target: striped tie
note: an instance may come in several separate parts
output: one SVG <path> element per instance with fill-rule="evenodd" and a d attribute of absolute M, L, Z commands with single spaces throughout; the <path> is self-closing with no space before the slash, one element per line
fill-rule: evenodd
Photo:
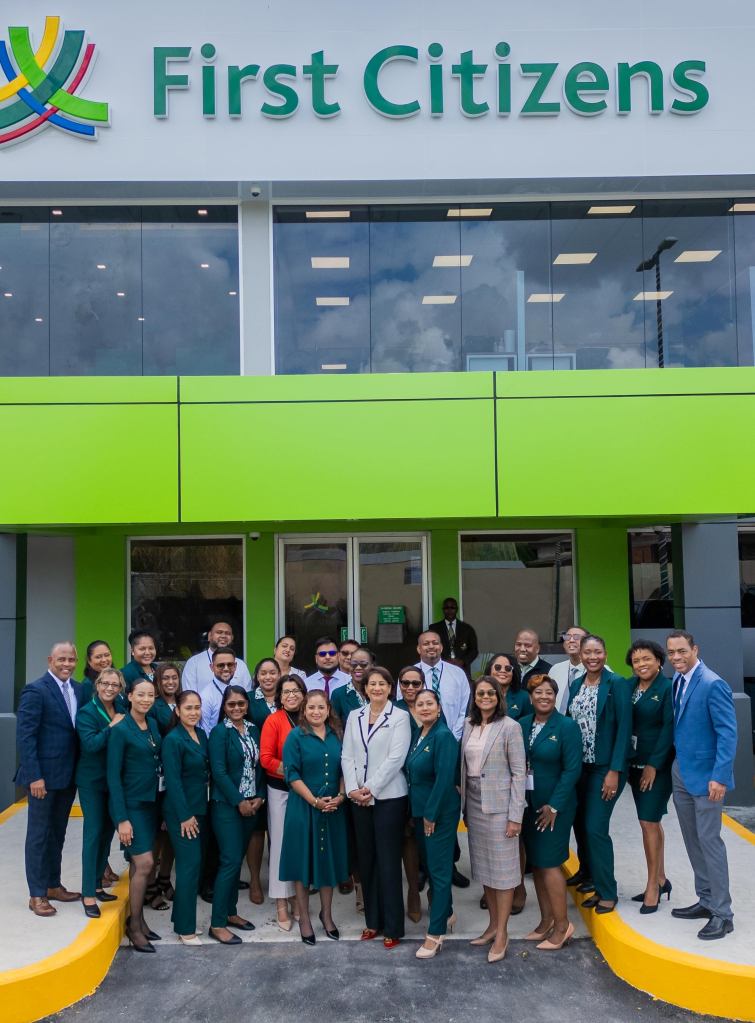
<path fill-rule="evenodd" d="M 435 693 L 439 695 L 440 685 L 440 673 L 436 667 L 432 667 L 432 688 Z"/>

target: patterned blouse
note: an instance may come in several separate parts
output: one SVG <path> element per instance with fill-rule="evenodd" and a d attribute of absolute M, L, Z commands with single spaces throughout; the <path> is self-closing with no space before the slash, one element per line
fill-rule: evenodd
<path fill-rule="evenodd" d="M 545 724 L 545 722 L 533 722 L 528 741 L 528 746 L 531 750 L 535 740 Z"/>
<path fill-rule="evenodd" d="M 571 703 L 570 714 L 577 723 L 581 731 L 583 751 L 583 763 L 595 763 L 595 736 L 597 724 L 597 707 L 598 685 L 588 685 L 583 682 L 580 688 Z"/>
<path fill-rule="evenodd" d="M 239 792 L 244 799 L 254 799 L 256 795 L 255 769 L 259 759 L 259 750 L 251 733 L 251 726 L 250 722 L 244 722 L 244 733 L 238 733 L 244 756 L 244 763 L 242 771 L 242 776 L 239 786 Z M 225 721 L 226 727 L 233 728 L 237 727 L 226 717 Z"/>

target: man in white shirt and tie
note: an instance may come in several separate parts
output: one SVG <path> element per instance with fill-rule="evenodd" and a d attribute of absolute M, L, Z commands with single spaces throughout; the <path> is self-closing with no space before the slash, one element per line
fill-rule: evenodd
<path fill-rule="evenodd" d="M 586 673 L 580 657 L 580 644 L 583 637 L 589 634 L 588 630 L 578 625 L 570 625 L 562 635 L 563 647 L 568 659 L 553 665 L 548 672 L 549 676 L 557 682 L 559 689 L 557 699 L 556 708 L 562 715 L 566 713 L 569 697 L 569 690 L 573 681 Z"/>
<path fill-rule="evenodd" d="M 208 736 L 218 722 L 221 704 L 225 691 L 230 684 L 239 685 L 236 678 L 237 662 L 233 649 L 229 647 L 220 647 L 212 652 L 212 667 L 213 675 L 211 683 L 206 687 L 202 696 L 202 709 L 201 726 Z"/>
<path fill-rule="evenodd" d="M 315 661 L 318 669 L 304 680 L 307 691 L 316 690 L 323 690 L 329 699 L 336 689 L 346 684 L 349 680 L 350 676 L 338 668 L 339 660 L 337 644 L 331 637 L 321 637 L 315 643 Z"/>
<path fill-rule="evenodd" d="M 233 647 L 234 636 L 232 627 L 228 621 L 218 618 L 211 626 L 207 635 L 209 647 L 188 659 L 182 673 L 182 689 L 195 691 L 201 694 L 213 682 L 212 657 L 214 650 L 223 647 Z M 236 658 L 236 672 L 233 682 L 242 686 L 248 693 L 252 687 L 251 675 L 247 666 L 241 658 Z"/>

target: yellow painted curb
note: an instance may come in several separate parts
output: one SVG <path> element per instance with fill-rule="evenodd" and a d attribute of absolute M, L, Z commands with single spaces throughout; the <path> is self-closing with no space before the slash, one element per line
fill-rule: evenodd
<path fill-rule="evenodd" d="M 749 843 L 755 845 L 755 835 L 753 833 L 727 814 L 723 812 L 722 817 L 724 825 Z"/>
<path fill-rule="evenodd" d="M 613 972 L 632 986 L 664 1001 L 698 1013 L 755 1023 L 755 968 L 679 951 L 646 938 L 633 929 L 616 913 L 601 915 L 580 908 L 581 915 L 595 943 Z M 570 875 L 578 869 L 578 860 L 573 851 L 564 867 Z"/>
<path fill-rule="evenodd" d="M 22 809 L 27 803 L 26 797 L 12 804 L 0 813 L 0 824 L 4 823 Z"/>

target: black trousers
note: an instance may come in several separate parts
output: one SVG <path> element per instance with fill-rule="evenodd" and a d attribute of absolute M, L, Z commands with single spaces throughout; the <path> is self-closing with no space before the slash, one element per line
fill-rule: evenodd
<path fill-rule="evenodd" d="M 363 893 L 367 928 L 382 931 L 386 937 L 399 938 L 404 936 L 404 911 L 401 852 L 407 813 L 407 796 L 384 800 L 376 800 L 373 806 L 365 807 L 353 805 L 353 819 L 355 832 L 358 867 Z"/>
<path fill-rule="evenodd" d="M 61 886 L 61 861 L 69 815 L 77 788 L 73 785 L 63 789 L 48 790 L 46 795 L 42 800 L 29 795 L 25 855 L 25 868 L 30 897 L 46 897 L 48 888 L 55 888 Z"/>

